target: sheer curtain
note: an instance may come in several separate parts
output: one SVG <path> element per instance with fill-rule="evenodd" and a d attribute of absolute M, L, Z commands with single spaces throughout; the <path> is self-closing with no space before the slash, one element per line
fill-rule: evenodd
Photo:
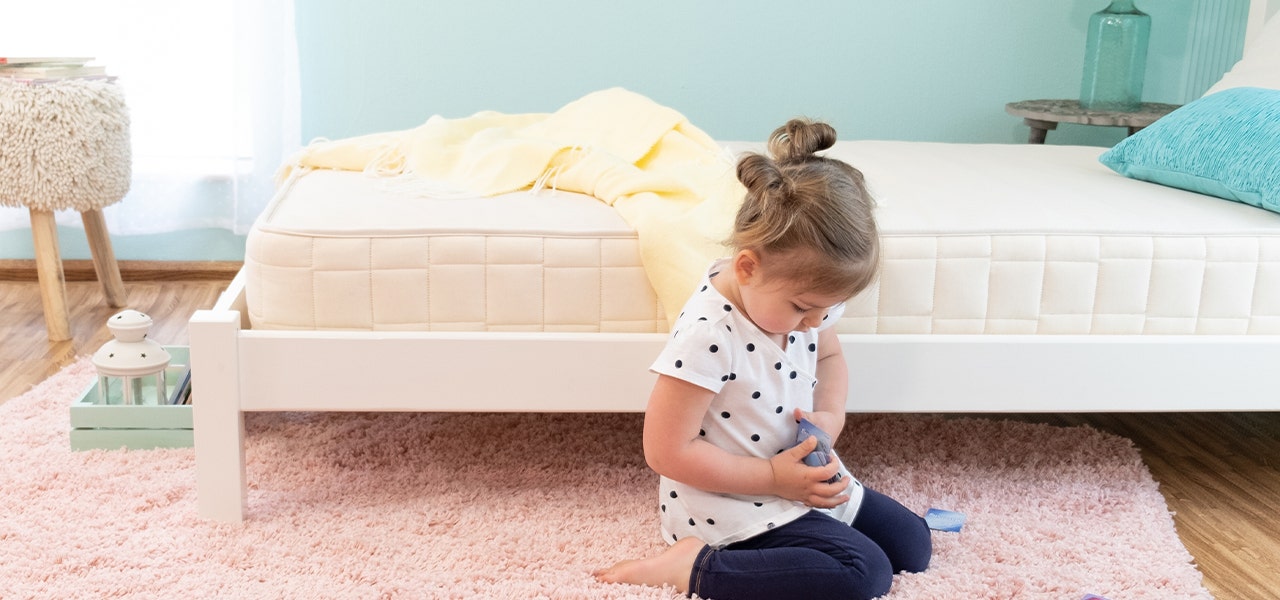
<path fill-rule="evenodd" d="M 133 185 L 123 201 L 103 211 L 110 231 L 114 235 L 151 234 L 201 228 L 220 228 L 244 234 L 272 195 L 272 175 L 285 156 L 297 149 L 300 141 L 298 66 L 292 0 L 242 0 L 210 2 L 195 0 L 129 0 L 109 3 L 98 0 L 30 0 L 7 3 L 0 24 L 0 56 L 90 56 L 118 79 L 130 108 L 133 163 Z M 0 231 L 30 227 L 26 209 L 0 207 Z M 58 223 L 79 227 L 78 213 L 58 214 Z"/>

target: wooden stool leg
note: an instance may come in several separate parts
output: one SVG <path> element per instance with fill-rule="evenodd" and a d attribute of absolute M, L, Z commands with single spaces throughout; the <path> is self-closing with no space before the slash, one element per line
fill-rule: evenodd
<path fill-rule="evenodd" d="M 66 297 L 64 275 L 57 236 L 54 212 L 31 209 L 30 214 L 33 241 L 37 272 L 48 336 L 51 341 L 62 341 L 71 339 Z"/>
<path fill-rule="evenodd" d="M 81 213 L 87 239 L 91 252 L 96 275 L 102 285 L 109 307 L 125 307 L 127 298 L 118 264 L 114 255 L 109 235 L 101 209 L 92 209 Z"/>

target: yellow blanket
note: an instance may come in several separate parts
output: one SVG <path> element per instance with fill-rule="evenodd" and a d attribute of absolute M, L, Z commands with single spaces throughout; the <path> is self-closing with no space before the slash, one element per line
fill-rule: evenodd
<path fill-rule="evenodd" d="M 411 178 L 447 189 L 490 195 L 531 188 L 550 187 L 589 194 L 614 207 L 637 232 L 646 274 L 672 322 L 710 261 L 728 252 L 723 244 L 745 191 L 736 178 L 734 161 L 705 134 L 676 111 L 619 87 L 591 93 L 552 113 L 508 114 L 484 112 L 456 120 L 433 116 L 418 128 L 315 143 L 304 149 L 281 170 L 282 178 L 298 167 L 361 170 L 381 175 Z"/>

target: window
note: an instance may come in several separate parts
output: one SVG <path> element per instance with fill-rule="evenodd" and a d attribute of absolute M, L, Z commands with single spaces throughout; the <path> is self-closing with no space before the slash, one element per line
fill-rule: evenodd
<path fill-rule="evenodd" d="M 0 25 L 0 56 L 93 56 L 94 64 L 103 65 L 123 89 L 130 109 L 133 174 L 131 189 L 123 201 L 103 211 L 112 234 L 142 234 L 212 227 L 244 234 L 271 196 L 273 171 L 299 146 L 297 61 L 291 0 L 209 2 L 158 0 L 103 2 L 79 0 L 33 0 L 9 4 Z M 27 228 L 29 224 L 26 208 L 0 208 L 0 230 Z M 59 214 L 60 224 L 79 225 L 78 214 Z"/>

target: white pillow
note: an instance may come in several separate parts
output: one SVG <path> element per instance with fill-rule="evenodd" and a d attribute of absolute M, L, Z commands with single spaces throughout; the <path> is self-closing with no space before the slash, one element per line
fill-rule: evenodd
<path fill-rule="evenodd" d="M 1246 87 L 1257 87 L 1273 89 L 1280 89 L 1280 14 L 1269 19 L 1256 39 L 1251 42 L 1245 50 L 1242 58 L 1215 84 L 1205 92 L 1206 96 L 1229 88 Z"/>

